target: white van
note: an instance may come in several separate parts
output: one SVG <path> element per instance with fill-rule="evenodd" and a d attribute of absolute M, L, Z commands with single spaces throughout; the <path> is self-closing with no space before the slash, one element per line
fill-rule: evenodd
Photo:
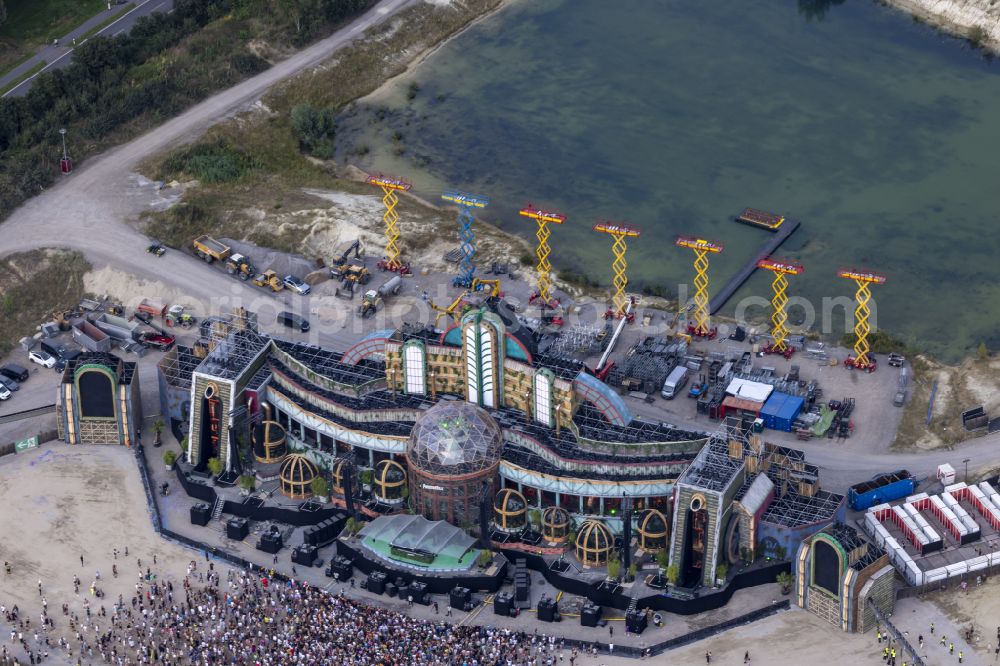
<path fill-rule="evenodd" d="M 661 394 L 664 399 L 672 399 L 678 395 L 686 384 L 688 379 L 688 369 L 683 366 L 677 366 L 668 376 L 664 384 Z"/>

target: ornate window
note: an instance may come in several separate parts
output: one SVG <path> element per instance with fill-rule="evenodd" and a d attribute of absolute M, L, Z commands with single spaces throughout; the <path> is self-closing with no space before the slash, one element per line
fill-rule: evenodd
<path fill-rule="evenodd" d="M 536 372 L 534 376 L 534 415 L 537 422 L 549 427 L 553 427 L 553 403 L 552 398 L 554 378 L 551 372 L 543 369 Z"/>
<path fill-rule="evenodd" d="M 419 341 L 409 341 L 403 346 L 405 386 L 406 393 L 422 395 L 426 394 L 426 381 L 425 376 L 426 366 L 424 345 Z"/>

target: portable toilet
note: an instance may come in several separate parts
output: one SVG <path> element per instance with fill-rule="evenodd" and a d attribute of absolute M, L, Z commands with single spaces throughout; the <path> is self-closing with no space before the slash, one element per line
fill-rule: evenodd
<path fill-rule="evenodd" d="M 954 468 L 949 463 L 944 463 L 938 466 L 936 475 L 938 480 L 945 486 L 955 483 L 956 474 Z"/>

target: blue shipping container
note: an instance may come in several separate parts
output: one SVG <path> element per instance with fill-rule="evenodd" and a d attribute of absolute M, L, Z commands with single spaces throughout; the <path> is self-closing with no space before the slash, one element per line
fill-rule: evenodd
<path fill-rule="evenodd" d="M 804 407 L 804 399 L 790 394 L 774 391 L 764 404 L 760 414 L 766 428 L 785 431 L 792 431 L 792 425 Z"/>
<path fill-rule="evenodd" d="M 848 498 L 852 509 L 859 511 L 865 510 L 875 505 L 903 498 L 914 493 L 917 486 L 917 480 L 911 476 L 906 470 L 900 470 L 894 473 L 879 475 L 869 481 L 851 486 L 848 492 Z"/>

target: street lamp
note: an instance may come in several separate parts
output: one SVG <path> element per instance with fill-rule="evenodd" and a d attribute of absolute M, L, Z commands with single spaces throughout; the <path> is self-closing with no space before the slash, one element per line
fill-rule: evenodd
<path fill-rule="evenodd" d="M 67 131 L 64 127 L 59 130 L 62 139 L 63 151 L 63 155 L 60 159 L 60 170 L 62 174 L 68 174 L 72 172 L 72 162 L 68 155 L 66 140 L 66 133 Z"/>
<path fill-rule="evenodd" d="M 962 461 L 965 465 L 965 471 L 964 480 L 967 484 L 968 480 L 968 463 L 970 462 L 970 458 L 966 458 Z"/>

